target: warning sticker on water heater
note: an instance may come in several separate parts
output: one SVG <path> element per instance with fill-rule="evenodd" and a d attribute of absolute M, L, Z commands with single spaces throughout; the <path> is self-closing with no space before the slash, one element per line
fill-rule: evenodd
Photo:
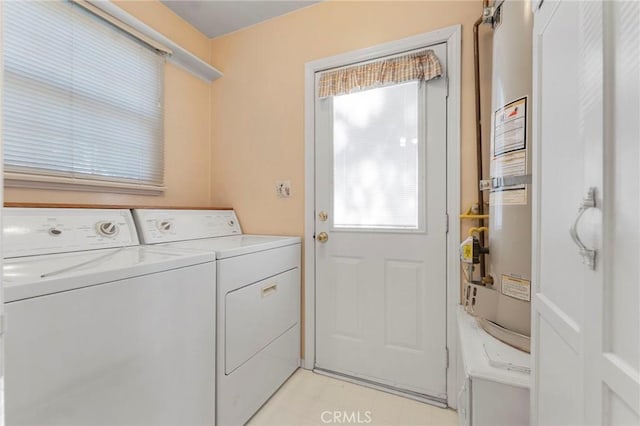
<path fill-rule="evenodd" d="M 493 137 L 491 147 L 491 179 L 510 177 L 519 177 L 527 175 L 527 162 L 526 143 L 527 125 L 526 120 L 527 98 L 525 97 L 509 103 L 495 111 Z M 495 205 L 527 205 L 527 190 L 524 184 L 505 184 L 493 188 L 490 195 L 490 204 Z"/>
<path fill-rule="evenodd" d="M 490 204 L 495 206 L 500 205 L 527 205 L 527 188 L 523 188 L 519 189 L 496 191 L 492 191 L 490 194 Z"/>
<path fill-rule="evenodd" d="M 493 158 L 495 158 L 507 153 L 526 149 L 526 118 L 527 98 L 521 98 L 504 106 L 495 112 L 494 121 Z"/>
<path fill-rule="evenodd" d="M 530 301 L 530 281 L 513 277 L 506 275 L 501 275 L 501 290 L 502 294 L 518 299 L 526 301 Z"/>

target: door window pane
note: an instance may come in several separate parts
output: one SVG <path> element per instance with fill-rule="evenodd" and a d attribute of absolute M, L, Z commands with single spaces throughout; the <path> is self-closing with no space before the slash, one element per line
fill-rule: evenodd
<path fill-rule="evenodd" d="M 386 228 L 417 229 L 419 225 L 419 182 L 420 170 L 419 157 L 420 147 L 418 111 L 418 81 L 333 97 L 333 106 L 334 226 L 346 228 Z"/>

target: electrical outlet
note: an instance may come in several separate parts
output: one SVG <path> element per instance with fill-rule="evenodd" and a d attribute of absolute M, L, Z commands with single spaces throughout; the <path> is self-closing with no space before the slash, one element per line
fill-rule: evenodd
<path fill-rule="evenodd" d="M 285 198 L 289 198 L 291 195 L 291 184 L 290 180 L 278 180 L 280 181 L 276 181 L 276 193 L 278 197 Z"/>

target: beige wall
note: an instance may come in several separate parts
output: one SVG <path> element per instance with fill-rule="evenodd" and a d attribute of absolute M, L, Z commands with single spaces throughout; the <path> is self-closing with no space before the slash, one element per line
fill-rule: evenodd
<path fill-rule="evenodd" d="M 475 166 L 475 135 L 472 25 L 481 13 L 481 1 L 329 1 L 211 40 L 211 60 L 225 72 L 225 76 L 212 84 L 212 204 L 229 205 L 237 209 L 245 232 L 303 235 L 304 218 L 304 66 L 306 62 L 390 41 L 456 24 L 463 25 L 462 81 L 462 208 L 476 201 Z M 291 179 L 293 196 L 289 199 L 276 198 L 274 182 L 279 179 Z M 488 52 L 487 46 L 483 37 L 484 54 Z"/>
<path fill-rule="evenodd" d="M 201 80 L 180 68 L 168 63 L 165 69 L 165 144 L 166 192 L 159 196 L 141 196 L 73 191 L 60 191 L 6 188 L 4 201 L 13 202 L 77 203 L 100 204 L 210 206 L 211 180 L 211 85 Z M 210 62 L 210 41 L 201 33 L 197 31 L 159 2 L 155 1 L 122 1 L 118 3 L 122 8 L 207 62 Z"/>
<path fill-rule="evenodd" d="M 475 122 L 473 55 L 473 24 L 482 12 L 481 1 L 328 1 L 213 40 L 211 44 L 213 62 L 224 70 L 225 76 L 212 84 L 212 203 L 216 205 L 231 205 L 237 210 L 245 232 L 283 234 L 304 236 L 304 66 L 306 62 L 430 31 L 455 24 L 462 24 L 462 139 L 461 206 L 463 210 L 476 201 Z M 490 37 L 484 28 L 481 32 L 482 54 L 487 58 L 483 63 L 484 117 L 490 118 Z M 275 180 L 291 179 L 293 196 L 288 199 L 278 198 L 275 193 Z M 488 124 L 484 130 L 486 142 L 489 128 Z M 463 238 L 469 224 L 463 226 Z"/>

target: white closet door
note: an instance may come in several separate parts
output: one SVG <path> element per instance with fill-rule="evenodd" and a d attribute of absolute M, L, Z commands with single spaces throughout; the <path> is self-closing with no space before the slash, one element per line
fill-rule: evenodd
<path fill-rule="evenodd" d="M 640 243 L 640 224 L 637 217 L 640 206 L 640 38 L 640 2 L 543 2 L 534 19 L 534 168 L 537 177 L 534 189 L 534 270 L 533 333 L 534 377 L 532 393 L 532 423 L 539 425 L 640 425 L 640 329 L 639 302 L 640 265 L 637 254 Z M 595 259 L 589 259 L 588 249 L 596 250 Z M 581 198 L 591 190 L 593 200 Z M 567 231 L 574 227 L 573 238 Z"/>
<path fill-rule="evenodd" d="M 599 3 L 566 1 L 556 2 L 545 1 L 534 18 L 534 141 L 533 145 L 535 177 L 533 207 L 533 286 L 532 324 L 534 371 L 532 390 L 532 423 L 540 425 L 584 425 L 585 389 L 584 367 L 587 361 L 583 341 L 599 331 L 587 325 L 589 314 L 583 310 L 591 292 L 597 291 L 601 278 L 600 263 L 594 271 L 585 265 L 570 234 L 570 229 L 578 221 L 577 231 L 587 247 L 595 244 L 599 230 L 598 209 L 601 205 L 602 189 L 601 181 L 602 173 L 597 151 L 602 145 L 602 72 L 601 50 L 602 36 L 598 31 L 598 15 L 602 8 Z M 590 188 L 595 188 L 596 208 L 586 209 L 578 220 L 580 206 Z"/>
<path fill-rule="evenodd" d="M 604 280 L 601 293 L 594 301 L 602 312 L 600 317 L 602 332 L 601 340 L 593 342 L 594 363 L 598 368 L 585 370 L 585 374 L 598 373 L 591 386 L 595 398 L 587 404 L 587 418 L 594 418 L 596 423 L 607 425 L 640 425 L 640 265 L 638 253 L 640 245 L 640 171 L 640 2 L 634 1 L 604 2 L 604 83 L 605 114 L 604 129 L 604 219 L 603 260 Z"/>

